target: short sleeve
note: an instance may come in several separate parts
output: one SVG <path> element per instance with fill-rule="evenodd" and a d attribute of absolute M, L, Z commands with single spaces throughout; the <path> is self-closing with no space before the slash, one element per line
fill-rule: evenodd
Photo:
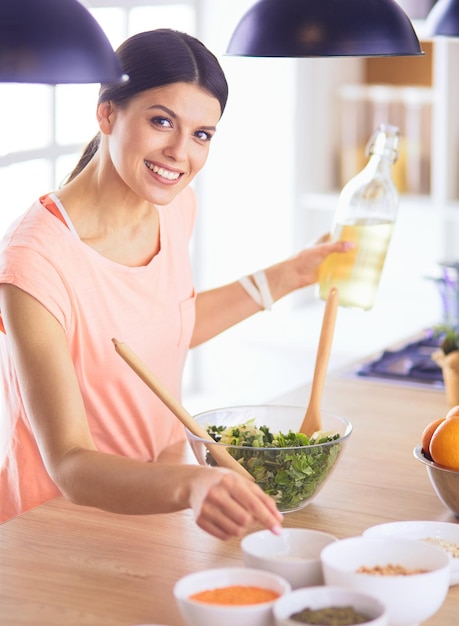
<path fill-rule="evenodd" d="M 21 246 L 9 246 L 0 256 L 0 283 L 12 284 L 26 292 L 38 301 L 55 317 L 67 332 L 70 324 L 71 312 L 69 295 L 58 269 L 46 258 L 38 252 Z"/>

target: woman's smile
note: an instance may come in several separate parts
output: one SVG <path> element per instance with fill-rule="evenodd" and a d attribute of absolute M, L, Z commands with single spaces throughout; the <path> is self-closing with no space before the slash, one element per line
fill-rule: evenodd
<path fill-rule="evenodd" d="M 165 179 L 170 182 L 174 182 L 178 180 L 183 173 L 177 171 L 173 171 L 157 165 L 149 161 L 145 160 L 145 164 L 150 171 L 157 175 L 157 177 L 161 179 Z"/>

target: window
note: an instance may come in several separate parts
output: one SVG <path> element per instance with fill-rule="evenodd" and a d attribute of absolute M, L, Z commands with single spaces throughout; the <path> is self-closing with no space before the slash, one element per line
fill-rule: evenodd
<path fill-rule="evenodd" d="M 209 161 L 196 180 L 199 210 L 192 251 L 196 286 L 198 290 L 215 286 L 276 261 L 290 253 L 294 161 L 293 157 L 295 86 L 295 64 L 287 59 L 247 59 L 224 56 L 225 49 L 236 24 L 254 0 L 81 0 L 88 6 L 115 48 L 128 36 L 150 28 L 171 27 L 196 35 L 217 55 L 227 76 L 230 87 L 230 99 L 212 145 Z M 38 196 L 56 188 L 73 169 L 83 148 L 96 132 L 95 105 L 99 85 L 61 85 L 54 87 L 35 85 L 0 85 L 0 182 L 3 200 L 0 212 L 0 236 L 15 217 L 23 213 Z M 208 408 L 213 402 L 212 393 L 220 406 L 229 393 L 242 398 L 246 392 L 254 400 L 257 396 L 257 387 L 263 386 L 260 396 L 266 397 L 275 389 L 261 373 L 263 369 L 253 355 L 256 351 L 250 324 L 232 330 L 223 337 L 191 351 L 184 374 L 183 393 L 187 407 Z"/>

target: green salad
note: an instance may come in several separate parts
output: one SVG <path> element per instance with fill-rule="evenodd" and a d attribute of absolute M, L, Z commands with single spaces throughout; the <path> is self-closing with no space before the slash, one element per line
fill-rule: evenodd
<path fill-rule="evenodd" d="M 338 458 L 342 443 L 332 443 L 341 438 L 337 432 L 318 432 L 309 437 L 303 434 L 290 431 L 285 434 L 281 432 L 274 434 L 265 426 L 257 427 L 253 418 L 243 424 L 231 427 L 208 425 L 206 430 L 216 442 L 236 447 L 228 449 L 229 453 L 254 477 L 255 481 L 265 492 L 273 497 L 281 511 L 292 511 L 301 507 L 316 491 L 326 477 Z M 216 464 L 208 450 L 206 460 L 211 466 Z M 330 445 L 317 446 L 326 443 Z"/>

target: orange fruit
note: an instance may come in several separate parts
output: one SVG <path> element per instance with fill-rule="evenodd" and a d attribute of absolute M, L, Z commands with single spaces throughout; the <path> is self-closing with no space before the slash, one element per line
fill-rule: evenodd
<path fill-rule="evenodd" d="M 458 405 L 451 408 L 446 415 L 446 419 L 450 419 L 448 418 L 459 416 L 459 405 Z"/>
<path fill-rule="evenodd" d="M 429 452 L 434 462 L 444 466 L 450 469 L 459 470 L 459 416 L 455 416 L 443 421 L 435 430 L 430 441 Z"/>
<path fill-rule="evenodd" d="M 438 418 L 433 421 L 426 426 L 422 434 L 421 443 L 423 452 L 429 455 L 430 442 L 434 433 L 437 428 L 446 418 Z"/>

